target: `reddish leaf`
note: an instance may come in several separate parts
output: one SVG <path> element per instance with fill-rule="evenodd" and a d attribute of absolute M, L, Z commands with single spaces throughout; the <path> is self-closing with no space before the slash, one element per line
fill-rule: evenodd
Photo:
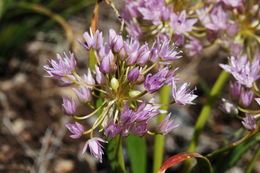
<path fill-rule="evenodd" d="M 201 155 L 197 153 L 192 153 L 184 152 L 186 153 L 181 153 L 173 156 L 168 159 L 164 162 L 160 168 L 158 173 L 164 173 L 168 168 L 177 164 L 185 160 L 192 158 L 198 158 L 207 159 Z"/>

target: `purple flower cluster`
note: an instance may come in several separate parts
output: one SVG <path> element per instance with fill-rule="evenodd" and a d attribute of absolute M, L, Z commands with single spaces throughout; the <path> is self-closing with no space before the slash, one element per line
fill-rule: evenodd
<path fill-rule="evenodd" d="M 258 1 L 254 1 L 249 4 L 244 0 L 209 0 L 202 3 L 199 1 L 192 1 L 181 3 L 173 1 L 157 0 L 124 0 L 125 4 L 122 16 L 126 23 L 126 28 L 129 34 L 133 37 L 140 40 L 147 40 L 147 38 L 161 36 L 167 36 L 179 46 L 184 48 L 184 52 L 189 56 L 193 56 L 198 54 L 202 51 L 204 47 L 208 47 L 210 43 L 218 44 L 229 49 L 231 53 L 234 46 L 243 46 L 248 37 L 253 38 L 257 43 L 259 38 L 257 32 L 259 27 L 258 22 L 260 14 Z M 251 37 L 248 33 L 251 33 L 256 36 Z"/>
<path fill-rule="evenodd" d="M 130 35 L 135 38 L 140 39 L 149 33 L 154 33 L 159 35 L 164 34 L 171 36 L 169 33 L 174 33 L 175 37 L 176 44 L 183 44 L 185 35 L 186 34 L 192 31 L 192 26 L 196 23 L 198 19 L 194 18 L 189 18 L 184 10 L 179 13 L 174 12 L 173 4 L 166 3 L 165 0 L 139 0 L 135 1 L 129 0 L 125 0 L 125 8 L 122 14 L 123 17 L 126 22 L 127 26 L 127 30 Z M 147 31 L 142 30 L 141 27 L 143 28 L 142 24 L 135 21 L 143 20 L 149 23 L 148 24 Z"/>
<path fill-rule="evenodd" d="M 102 161 L 103 152 L 101 142 L 107 142 L 99 137 L 93 137 L 93 132 L 99 128 L 108 138 L 114 138 L 116 135 L 127 136 L 131 133 L 137 136 L 143 136 L 148 133 L 151 134 L 155 133 L 166 134 L 173 129 L 177 127 L 170 118 L 170 114 L 158 125 L 155 132 L 151 132 L 149 122 L 156 116 L 162 113 L 159 106 L 153 100 L 147 101 L 142 98 L 145 94 L 152 94 L 159 90 L 166 85 L 172 85 L 172 95 L 174 100 L 171 102 L 181 105 L 194 104 L 193 101 L 197 96 L 189 89 L 189 84 L 185 83 L 179 89 L 176 85 L 176 69 L 171 65 L 174 60 L 181 58 L 180 51 L 170 43 L 172 42 L 166 38 L 159 38 L 150 46 L 146 43 L 142 44 L 138 41 L 131 38 L 125 40 L 113 30 L 109 31 L 108 43 L 103 41 L 103 37 L 101 32 L 97 30 L 95 33 L 90 32 L 84 34 L 85 41 L 79 43 L 88 51 L 93 51 L 97 62 L 94 69 L 88 69 L 86 74 L 80 75 L 76 72 L 76 61 L 73 54 L 70 54 L 64 58 L 58 55 L 58 64 L 55 60 L 50 60 L 50 66 L 44 66 L 44 68 L 50 76 L 60 80 L 65 83 L 69 83 L 78 98 L 78 102 L 73 98 L 63 97 L 63 106 L 67 114 L 78 120 L 83 120 L 96 115 L 101 112 L 94 123 L 91 128 L 85 131 L 82 125 L 77 122 L 74 124 L 67 124 L 66 126 L 71 133 L 71 138 L 78 138 L 84 135 L 90 135 L 91 140 L 88 140 L 83 150 L 84 153 L 88 147 L 92 155 Z M 78 103 L 90 104 L 98 98 L 104 99 L 100 107 L 95 107 L 94 111 L 87 115 L 81 116 L 77 115 L 76 107 Z M 144 87 L 143 91 L 139 89 Z M 145 13 L 143 8 L 142 13 Z"/>
<path fill-rule="evenodd" d="M 123 136 L 127 136 L 132 132 L 134 135 L 139 136 L 144 136 L 148 131 L 148 124 L 151 119 L 161 113 L 163 112 L 159 110 L 158 111 L 159 106 L 150 106 L 152 105 L 146 103 L 142 103 L 142 104 L 138 106 L 137 111 L 131 110 L 128 105 L 125 105 L 124 109 L 121 116 L 121 121 L 117 123 L 115 123 L 112 121 L 109 123 L 104 133 L 107 137 L 112 138 L 117 135 L 119 134 Z M 170 113 L 158 126 L 156 132 L 162 134 L 166 134 L 178 126 L 179 125 L 174 125 L 174 124 L 173 120 L 169 120 L 170 116 Z"/>
<path fill-rule="evenodd" d="M 228 17 L 226 12 L 223 9 L 221 5 L 217 5 L 219 6 L 215 6 L 209 13 L 207 11 L 209 10 L 205 9 L 200 9 L 196 11 L 199 19 L 200 21 L 206 28 L 214 31 L 223 30 L 227 29 L 228 25 L 227 20 L 228 22 Z"/>
<path fill-rule="evenodd" d="M 251 61 L 247 57 L 246 55 L 240 56 L 236 58 L 232 56 L 229 60 L 229 65 L 221 64 L 219 65 L 226 71 L 232 74 L 232 75 L 236 81 L 230 84 L 230 95 L 232 102 L 227 100 L 223 107 L 226 113 L 231 113 L 238 114 L 240 110 L 241 112 L 246 113 L 244 119 L 242 123 L 246 129 L 251 130 L 256 129 L 256 122 L 254 118 L 260 110 L 251 110 L 250 107 L 254 100 L 255 95 L 259 96 L 259 90 L 256 82 L 260 76 L 260 60 L 259 53 L 255 53 L 255 55 Z M 255 98 L 255 100 L 259 105 L 259 98 Z"/>
<path fill-rule="evenodd" d="M 260 57 L 258 53 L 256 53 L 256 56 L 255 56 L 253 61 L 252 62 L 248 61 L 248 59 L 246 55 L 236 58 L 232 56 L 229 60 L 229 65 L 221 64 L 220 66 L 226 71 L 232 74 L 235 79 L 242 85 L 243 85 L 248 88 L 252 88 L 253 87 L 253 83 L 260 77 L 259 73 L 260 69 Z"/>

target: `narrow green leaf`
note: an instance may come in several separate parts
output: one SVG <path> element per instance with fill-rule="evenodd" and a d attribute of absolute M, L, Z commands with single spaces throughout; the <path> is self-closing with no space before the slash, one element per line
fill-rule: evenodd
<path fill-rule="evenodd" d="M 129 135 L 126 140 L 127 149 L 128 153 L 128 156 L 130 160 L 131 168 L 131 172 L 134 173 L 145 173 L 146 171 L 146 164 L 147 160 L 146 151 L 146 143 L 145 138 L 138 137 L 133 135 Z"/>

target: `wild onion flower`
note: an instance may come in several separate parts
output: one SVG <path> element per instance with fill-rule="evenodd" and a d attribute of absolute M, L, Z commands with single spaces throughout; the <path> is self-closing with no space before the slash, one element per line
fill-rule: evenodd
<path fill-rule="evenodd" d="M 251 114 L 246 114 L 246 116 L 243 120 L 242 123 L 246 129 L 251 130 L 252 130 L 256 129 L 257 125 L 256 124 L 256 120 L 255 120 L 253 115 Z"/>
<path fill-rule="evenodd" d="M 84 131 L 84 127 L 79 123 L 77 122 L 74 124 L 69 123 L 65 124 L 66 128 L 73 134 L 69 136 L 72 138 L 77 138 L 81 137 Z"/>
<path fill-rule="evenodd" d="M 171 120 L 170 119 L 171 113 L 170 113 L 159 123 L 161 124 L 158 124 L 157 128 L 157 132 L 164 135 L 171 131 L 172 130 L 178 127 L 180 125 L 176 125 L 172 123 L 175 121 Z"/>
<path fill-rule="evenodd" d="M 203 9 L 197 10 L 197 14 L 200 20 L 205 27 L 211 30 L 215 31 L 220 30 L 224 30 L 226 29 L 228 25 L 227 21 L 228 17 L 226 13 L 223 9 L 221 5 L 217 5 L 219 6 L 216 6 L 211 10 L 209 14 L 205 11 L 207 11 L 207 9 Z"/>
<path fill-rule="evenodd" d="M 68 97 L 63 97 L 63 103 L 62 105 L 68 115 L 73 115 L 76 111 L 76 102 L 72 99 L 66 98 Z"/>
<path fill-rule="evenodd" d="M 155 35 L 158 36 L 165 34 L 171 37 L 174 33 L 176 38 L 176 44 L 183 44 L 184 38 L 188 33 L 192 31 L 192 26 L 196 23 L 198 19 L 194 18 L 190 18 L 185 10 L 178 12 L 180 10 L 174 10 L 174 5 L 170 2 L 165 3 L 165 0 L 138 0 L 134 1 L 130 0 L 125 0 L 125 8 L 123 12 L 122 11 L 122 16 L 125 21 L 127 25 L 127 30 L 130 35 L 135 38 L 138 39 L 144 38 Z M 143 25 L 139 21 L 144 21 L 147 25 Z"/>
<path fill-rule="evenodd" d="M 59 63 L 53 64 L 54 60 L 51 61 L 54 68 L 59 70 L 59 77 L 52 75 L 51 77 L 57 78 L 64 82 L 64 79 L 71 84 L 73 90 L 78 97 L 80 102 L 91 106 L 94 111 L 87 115 L 76 115 L 76 101 L 65 97 L 63 99 L 63 106 L 67 114 L 79 121 L 96 115 L 100 112 L 91 128 L 84 131 L 82 127 L 79 123 L 65 125 L 74 134 L 70 137 L 77 138 L 83 135 L 89 135 L 90 137 L 83 150 L 84 153 L 88 147 L 92 155 L 102 161 L 103 150 L 101 142 L 107 142 L 99 137 L 94 137 L 94 131 L 102 132 L 107 138 L 113 138 L 118 135 L 127 136 L 131 133 L 138 136 L 143 136 L 147 134 L 153 134 L 158 133 L 165 134 L 176 127 L 173 123 L 173 120 L 165 119 L 158 127 L 158 131 L 152 132 L 149 125 L 150 120 L 163 112 L 160 109 L 160 105 L 153 100 L 146 100 L 142 97 L 147 94 L 152 94 L 158 91 L 162 87 L 166 85 L 173 85 L 173 94 L 174 100 L 171 104 L 177 103 L 182 105 L 189 104 L 194 104 L 193 101 L 197 96 L 188 88 L 189 84 L 185 83 L 182 87 L 177 89 L 174 82 L 176 79 L 175 74 L 177 69 L 171 65 L 174 60 L 181 58 L 180 52 L 173 46 L 169 40 L 156 40 L 150 48 L 147 43 L 142 44 L 138 41 L 131 38 L 125 41 L 121 35 L 117 35 L 114 30 L 109 30 L 109 42 L 103 42 L 102 32 L 97 31 L 94 33 L 84 33 L 86 43 L 80 43 L 85 47 L 87 51 L 94 51 L 97 64 L 94 69 L 88 69 L 86 74 L 79 75 L 75 68 L 74 60 L 69 62 L 66 56 L 64 60 L 59 56 Z M 98 99 L 102 100 L 101 105 L 96 106 L 92 103 Z M 49 74 L 53 74 L 53 68 L 44 68 Z"/>
<path fill-rule="evenodd" d="M 255 98 L 255 100 L 258 104 L 259 106 L 260 104 L 260 98 Z"/>
<path fill-rule="evenodd" d="M 260 58 L 258 52 L 256 52 L 253 59 L 249 60 L 246 55 L 240 56 L 236 58 L 232 56 L 229 60 L 229 65 L 221 64 L 219 65 L 226 71 L 232 74 L 236 82 L 230 83 L 230 93 L 233 103 L 229 102 L 225 102 L 225 106 L 222 106 L 227 113 L 235 113 L 240 119 L 240 111 L 244 116 L 242 123 L 246 129 L 250 130 L 254 130 L 257 126 L 255 118 L 258 118 L 260 113 L 259 104 L 260 101 L 259 98 L 255 98 L 255 100 L 258 104 L 258 109 L 251 109 L 250 106 L 254 98 L 260 95 L 259 89 L 257 85 L 257 81 L 260 76 Z"/>
<path fill-rule="evenodd" d="M 207 47 L 212 43 L 220 45 L 232 52 L 234 51 L 232 48 L 232 44 L 237 44 L 239 46 L 245 47 L 249 40 L 256 43 L 259 41 L 258 33 L 259 27 L 258 21 L 259 17 L 259 7 L 256 0 L 249 4 L 244 0 L 209 0 L 203 4 L 199 1 L 187 1 L 183 4 L 178 1 L 152 0 L 124 0 L 125 3 L 124 8 L 121 14 L 126 24 L 126 29 L 131 36 L 141 41 L 162 36 L 166 36 L 174 41 L 177 46 L 185 47 L 188 56 L 193 56 L 199 53 L 202 48 Z M 252 45 L 256 47 L 257 43 Z M 196 51 L 196 45 L 199 46 Z"/>
<path fill-rule="evenodd" d="M 236 8 L 244 6 L 243 5 L 243 1 L 245 0 L 215 0 L 217 2 L 223 2 L 226 6 Z M 211 0 L 213 1 L 215 1 L 213 0 Z"/>
<path fill-rule="evenodd" d="M 242 88 L 241 84 L 240 84 L 237 82 L 230 82 L 229 86 L 229 90 L 230 92 L 231 98 L 235 100 L 240 98 L 240 96 Z"/>
<path fill-rule="evenodd" d="M 96 158 L 102 163 L 102 155 L 104 154 L 103 150 L 103 146 L 99 143 L 101 142 L 106 143 L 108 142 L 104 140 L 101 138 L 96 137 L 92 138 L 86 142 L 86 144 L 84 146 L 82 153 L 85 153 L 88 148 L 89 148 L 91 154 Z"/>
<path fill-rule="evenodd" d="M 43 67 L 45 71 L 49 73 L 49 76 L 47 77 L 52 77 L 57 78 L 62 80 L 66 83 L 71 81 L 63 77 L 66 76 L 70 76 L 75 69 L 76 67 L 76 60 L 73 53 L 69 52 L 69 54 L 68 56 L 65 52 L 64 54 L 64 58 L 59 54 L 57 54 L 57 57 L 58 61 L 50 60 L 49 61 L 51 65 L 52 66 L 50 66 L 47 65 Z"/>
<path fill-rule="evenodd" d="M 253 87 L 253 83 L 260 77 L 259 73 L 260 69 L 260 58 L 256 57 L 257 58 L 254 58 L 253 62 L 248 61 L 247 56 L 243 55 L 245 56 L 243 56 L 236 58 L 232 56 L 229 60 L 229 65 L 221 64 L 220 65 L 224 70 L 232 74 L 235 79 L 242 85 L 246 86 L 247 88 L 251 88 Z"/>
<path fill-rule="evenodd" d="M 247 107 L 252 103 L 254 95 L 252 92 L 248 91 L 247 91 L 244 89 L 242 89 L 239 102 L 241 102 L 239 103 L 245 107 Z"/>
<path fill-rule="evenodd" d="M 187 19 L 186 16 L 186 11 L 184 10 L 178 15 L 177 15 L 174 13 L 172 13 L 171 18 L 171 22 L 170 24 L 173 28 L 175 33 L 178 35 L 184 34 L 184 33 L 192 31 L 192 27 L 197 21 L 197 19 Z"/>
<path fill-rule="evenodd" d="M 94 34 L 93 36 L 93 34 L 91 30 L 91 28 L 89 33 L 87 32 L 85 32 L 83 36 L 84 36 L 85 42 L 85 43 L 80 42 L 87 50 L 96 49 L 100 49 L 103 43 L 103 39 L 102 32 L 100 32 L 97 30 Z"/>
<path fill-rule="evenodd" d="M 202 41 L 200 41 L 197 39 L 193 37 L 191 37 L 189 43 L 185 44 L 184 47 L 187 51 L 189 53 L 186 53 L 190 56 L 194 56 L 198 54 L 203 50 L 203 46 L 201 42 Z"/>
<path fill-rule="evenodd" d="M 230 101 L 226 99 L 222 98 L 222 102 L 223 102 L 220 107 L 221 110 L 228 114 L 238 114 L 238 110 L 236 106 Z"/>
<path fill-rule="evenodd" d="M 177 88 L 176 83 L 173 79 L 172 81 L 172 93 L 174 100 L 177 104 L 183 105 L 190 104 L 194 104 L 193 101 L 196 97 L 197 99 L 197 95 L 194 95 L 192 90 L 191 92 L 189 89 L 189 85 L 191 84 L 185 83 L 179 88 Z"/>

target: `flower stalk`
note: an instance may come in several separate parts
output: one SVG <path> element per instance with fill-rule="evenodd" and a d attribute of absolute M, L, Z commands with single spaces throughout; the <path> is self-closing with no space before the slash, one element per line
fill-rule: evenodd
<path fill-rule="evenodd" d="M 154 157 L 153 168 L 153 173 L 157 173 L 162 163 L 163 159 L 165 139 L 164 135 L 158 134 L 156 136 L 155 134 L 154 150 L 153 159 Z M 167 104 L 169 103 L 169 99 L 170 87 L 168 86 L 166 86 L 162 88 L 160 92 L 160 102 L 163 104 Z M 157 121 L 158 123 L 162 121 L 166 116 L 166 114 L 162 114 L 157 117 Z M 162 109 L 165 110 L 168 110 L 168 106 L 164 106 L 160 108 Z"/>
<path fill-rule="evenodd" d="M 207 102 L 203 107 L 196 122 L 195 127 L 191 141 L 188 148 L 188 152 L 195 152 L 197 147 L 200 135 L 205 125 L 212 108 L 216 100 L 222 89 L 226 83 L 229 78 L 230 74 L 224 71 L 222 71 L 218 77 L 218 78 L 212 88 L 208 97 L 208 101 Z M 190 160 L 189 162 L 188 160 L 185 165 L 185 166 L 184 170 L 187 172 L 189 171 L 191 164 Z"/>

